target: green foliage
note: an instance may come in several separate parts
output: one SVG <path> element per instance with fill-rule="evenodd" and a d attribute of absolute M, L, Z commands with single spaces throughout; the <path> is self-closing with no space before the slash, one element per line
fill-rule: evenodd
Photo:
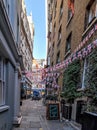
<path fill-rule="evenodd" d="M 54 94 L 48 94 L 50 95 L 46 95 L 45 99 L 46 97 L 46 100 L 50 100 L 57 101 L 58 99 L 58 95 Z"/>
<path fill-rule="evenodd" d="M 77 94 L 79 93 L 76 91 L 78 84 L 80 81 L 80 71 L 81 67 L 80 62 L 81 61 L 77 60 L 75 61 L 69 65 L 67 69 L 66 70 L 65 69 L 63 82 L 64 86 L 64 92 L 62 93 L 62 97 L 63 96 L 70 101 L 70 100 L 74 100 L 77 96 L 82 96 Z"/>
<path fill-rule="evenodd" d="M 87 86 L 88 86 L 85 91 L 86 95 L 87 96 L 91 98 L 93 102 L 97 100 L 97 49 L 95 49 L 89 57 L 89 70 L 87 74 Z"/>

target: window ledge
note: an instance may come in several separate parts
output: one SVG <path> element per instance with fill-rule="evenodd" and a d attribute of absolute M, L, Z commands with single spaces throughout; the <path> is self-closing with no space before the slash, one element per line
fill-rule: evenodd
<path fill-rule="evenodd" d="M 0 106 L 0 113 L 5 111 L 9 109 L 9 106 L 3 105 L 5 106 Z"/>
<path fill-rule="evenodd" d="M 95 17 L 95 18 L 91 23 L 86 29 L 83 33 L 82 36 L 83 37 L 89 30 L 92 26 L 97 20 L 97 17 Z"/>
<path fill-rule="evenodd" d="M 64 57 L 65 58 L 71 53 L 71 49 L 67 51 Z"/>
<path fill-rule="evenodd" d="M 86 88 L 78 88 L 77 91 L 79 92 L 84 90 Z"/>
<path fill-rule="evenodd" d="M 61 13 L 59 17 L 59 23 L 61 21 L 63 13 Z"/>
<path fill-rule="evenodd" d="M 61 38 L 58 39 L 57 47 L 59 47 L 61 40 Z"/>
<path fill-rule="evenodd" d="M 89 112 L 85 111 L 85 113 L 92 115 L 97 117 L 97 114 L 92 112 Z"/>
<path fill-rule="evenodd" d="M 67 28 L 69 24 L 73 17 L 73 14 L 69 19 L 66 25 Z"/>

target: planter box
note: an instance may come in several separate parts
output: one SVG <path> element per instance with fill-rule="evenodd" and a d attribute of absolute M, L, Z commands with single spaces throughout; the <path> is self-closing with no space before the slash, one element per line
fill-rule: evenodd
<path fill-rule="evenodd" d="M 83 115 L 84 119 L 83 117 L 82 130 L 97 130 L 97 114 L 90 112 L 84 112 Z"/>

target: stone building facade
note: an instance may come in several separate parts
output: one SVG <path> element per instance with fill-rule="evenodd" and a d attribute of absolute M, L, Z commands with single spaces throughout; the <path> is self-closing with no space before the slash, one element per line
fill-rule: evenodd
<path fill-rule="evenodd" d="M 64 63 L 62 62 L 68 61 L 65 63 L 69 64 L 70 63 L 68 59 L 71 58 L 72 62 L 73 61 L 75 57 L 80 59 L 81 66 L 80 75 L 80 82 L 78 86 L 76 86 L 76 90 L 78 93 L 81 92 L 85 92 L 86 88 L 87 90 L 86 80 L 87 72 L 89 67 L 88 60 L 87 60 L 90 55 L 92 55 L 92 51 L 96 48 L 97 30 L 96 32 L 97 14 L 97 1 L 95 0 L 83 0 L 85 1 L 78 0 L 80 1 L 74 0 L 51 0 L 47 1 L 48 8 L 47 9 L 48 11 L 47 15 L 48 23 L 47 21 L 48 31 L 48 40 L 47 59 L 48 63 L 50 59 L 50 67 L 55 65 L 59 63 Z M 72 117 L 71 115 L 72 120 L 76 121 L 80 123 L 81 123 L 81 107 L 80 109 L 80 113 L 78 113 L 78 108 L 79 106 L 83 107 L 82 104 L 84 104 L 88 100 L 86 95 L 84 94 L 85 95 L 75 99 L 73 104 L 72 105 Z M 58 82 L 61 88 L 65 87 L 63 84 L 63 74 L 60 78 L 59 76 Z M 65 70 L 64 66 L 63 68 L 63 72 Z M 92 45 L 89 43 L 93 43 Z M 78 118 L 79 115 L 79 120 Z"/>
<path fill-rule="evenodd" d="M 31 36 L 33 33 L 33 27 L 31 33 L 29 28 L 34 26 L 29 26 L 29 24 L 26 14 L 25 17 L 26 20 L 23 19 L 22 14 L 23 10 L 22 1 L 20 0 L 16 1 L 18 0 L 9 1 L 11 0 L 1 0 L 0 3 L 0 130 L 11 130 L 13 124 L 20 124 L 22 117 L 20 111 L 20 101 L 21 89 L 23 72 L 26 70 L 31 70 L 32 68 L 33 48 L 33 36 Z M 21 45 L 24 46 L 25 46 L 23 51 L 20 49 Z M 27 32 L 24 36 L 21 36 L 21 32 L 24 33 Z M 24 57 L 23 59 L 25 52 L 26 54 L 26 59 Z M 29 84 L 31 84 L 31 83 L 28 78 Z M 27 28 L 23 28 L 24 25 Z M 27 62 L 25 61 L 24 60 L 27 60 Z M 22 30 L 25 29 L 25 31 Z M 23 42 L 24 44 L 21 43 Z M 21 52 L 24 51 L 23 53 Z M 26 81 L 28 84 L 27 80 Z"/>
<path fill-rule="evenodd" d="M 45 59 L 33 59 L 32 64 L 33 62 L 32 67 L 32 87 L 33 89 L 38 88 L 40 89 L 45 88 L 45 85 L 41 83 L 42 79 L 42 70 L 44 67 L 45 63 Z"/>
<path fill-rule="evenodd" d="M 33 49 L 34 35 L 34 25 L 32 19 L 32 15 L 31 15 L 27 17 L 27 14 L 25 5 L 24 0 L 22 0 L 22 4 L 21 15 L 21 31 L 20 29 L 21 33 L 21 37 L 20 52 L 22 56 L 23 54 L 23 61 L 25 69 L 25 71 L 29 71 L 32 70 L 32 65 L 33 53 Z"/>
<path fill-rule="evenodd" d="M 21 119 L 20 110 L 20 85 L 21 77 L 22 73 L 21 72 L 24 68 L 22 62 L 22 58 L 19 53 L 18 47 L 20 42 L 20 16 L 21 2 L 16 0 L 11 1 L 1 0 L 0 3 L 0 129 L 4 130 L 8 130 L 12 129 L 12 124 L 16 122 L 19 123 L 20 119 Z"/>
<path fill-rule="evenodd" d="M 21 85 L 22 89 L 24 89 L 24 93 L 21 93 L 21 97 L 24 98 L 24 97 L 26 98 L 30 97 L 30 92 L 28 95 L 27 93 L 30 89 L 31 91 L 32 84 L 31 80 L 25 75 L 25 71 L 27 74 L 27 72 L 32 71 L 32 67 L 33 51 L 34 35 L 34 25 L 32 19 L 32 15 L 31 13 L 28 17 L 27 15 L 26 8 L 24 0 L 22 0 L 21 13 L 21 27 L 20 32 L 21 36 L 19 37 L 21 37 L 21 41 L 19 45 L 19 49 L 20 53 L 21 54 L 23 58 L 24 70 L 22 80 L 23 81 Z"/>

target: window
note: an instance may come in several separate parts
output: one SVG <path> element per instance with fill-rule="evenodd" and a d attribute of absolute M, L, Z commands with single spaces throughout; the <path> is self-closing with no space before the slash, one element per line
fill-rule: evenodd
<path fill-rule="evenodd" d="M 88 58 L 85 58 L 83 62 L 83 66 L 82 79 L 82 88 L 85 88 L 87 85 L 87 74 L 89 70 L 89 62 Z"/>
<path fill-rule="evenodd" d="M 60 50 L 57 54 L 57 56 L 56 63 L 60 63 Z"/>
<path fill-rule="evenodd" d="M 48 56 L 47 60 L 47 64 L 49 67 L 50 63 L 50 56 Z"/>
<path fill-rule="evenodd" d="M 65 53 L 67 53 L 71 48 L 71 32 L 66 41 L 66 46 Z"/>
<path fill-rule="evenodd" d="M 54 19 L 56 16 L 56 12 L 57 4 L 57 0 L 55 2 L 55 4 L 54 15 Z"/>
<path fill-rule="evenodd" d="M 59 18 L 59 22 L 61 18 L 63 13 L 63 0 L 62 0 L 60 8 L 60 13 L 59 16 L 60 14 Z"/>
<path fill-rule="evenodd" d="M 53 41 L 52 50 L 52 58 L 54 54 L 54 45 L 55 43 Z"/>
<path fill-rule="evenodd" d="M 72 19 L 71 18 L 74 14 L 74 0 L 68 0 L 68 20 Z"/>
<path fill-rule="evenodd" d="M 5 78 L 6 74 L 5 71 L 6 73 L 5 68 L 5 62 L 0 56 L 0 106 L 5 104 Z"/>
<path fill-rule="evenodd" d="M 53 61 L 51 65 L 53 66 Z"/>
<path fill-rule="evenodd" d="M 17 14 L 17 42 L 18 44 L 19 36 L 19 16 Z"/>
<path fill-rule="evenodd" d="M 52 22 L 50 22 L 50 32 L 52 32 Z"/>
<path fill-rule="evenodd" d="M 95 17 L 97 17 L 97 10 L 96 1 L 92 0 L 90 0 L 90 1 L 86 9 L 85 22 L 85 30 L 87 26 L 92 22 Z"/>
<path fill-rule="evenodd" d="M 59 45 L 61 41 L 61 35 L 62 27 L 60 26 L 58 34 L 58 44 L 56 45 Z"/>
<path fill-rule="evenodd" d="M 61 26 L 60 26 L 58 34 L 58 40 L 62 39 L 61 38 Z"/>
<path fill-rule="evenodd" d="M 56 31 L 56 22 L 54 25 L 54 29 L 53 36 L 54 38 Z"/>
<path fill-rule="evenodd" d="M 87 9 L 88 13 L 88 22 L 89 24 L 96 15 L 96 1 L 93 2 L 89 4 L 91 5 L 88 5 Z"/>
<path fill-rule="evenodd" d="M 68 20 L 72 17 L 72 13 L 71 9 L 68 9 Z"/>

